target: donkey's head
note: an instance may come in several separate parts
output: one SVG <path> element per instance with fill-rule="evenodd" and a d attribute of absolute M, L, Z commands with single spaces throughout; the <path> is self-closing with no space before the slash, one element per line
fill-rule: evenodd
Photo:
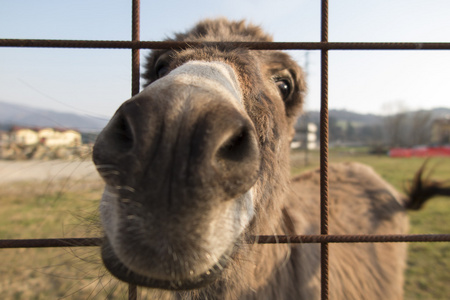
<path fill-rule="evenodd" d="M 276 230 L 283 198 L 282 193 L 288 178 L 288 152 L 295 117 L 300 109 L 304 86 L 300 68 L 286 54 L 276 51 L 253 51 L 243 48 L 234 48 L 220 43 L 215 46 L 206 46 L 181 50 L 153 51 L 148 59 L 144 76 L 148 81 L 144 90 L 123 104 L 100 135 L 94 147 L 94 162 L 107 185 L 100 206 L 101 219 L 106 238 L 101 252 L 105 265 L 116 277 L 134 284 L 171 289 L 186 289 L 204 286 L 216 280 L 239 253 L 244 237 L 267 225 Z M 217 21 L 203 21 L 186 34 L 176 34 L 176 41 L 271 41 L 258 27 L 239 22 Z M 271 220 L 265 214 L 271 214 Z"/>

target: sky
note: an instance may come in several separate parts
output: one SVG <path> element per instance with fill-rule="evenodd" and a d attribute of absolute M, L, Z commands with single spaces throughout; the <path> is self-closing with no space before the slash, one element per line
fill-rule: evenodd
<path fill-rule="evenodd" d="M 1 48 L 0 49 L 0 101 L 109 119 L 123 101 L 127 100 L 131 93 L 131 50 L 24 48 Z M 388 114 L 400 109 L 414 110 L 441 107 L 450 107 L 450 51 L 329 51 L 329 108 L 334 109 L 345 109 L 362 113 Z M 223 16 L 233 20 L 245 19 L 262 27 L 278 41 L 320 42 L 320 0 L 301 0 L 269 1 L 263 0 L 179 1 L 173 0 L 155 1 L 141 0 L 141 40 L 158 41 L 190 28 L 201 19 Z M 0 0 L 0 38 L 35 39 L 131 40 L 131 1 L 123 0 Z M 329 0 L 329 42 L 450 42 L 450 0 Z M 307 73 L 309 90 L 305 109 L 310 110 L 320 110 L 320 51 L 289 51 Z M 141 49 L 141 63 L 149 51 Z"/>

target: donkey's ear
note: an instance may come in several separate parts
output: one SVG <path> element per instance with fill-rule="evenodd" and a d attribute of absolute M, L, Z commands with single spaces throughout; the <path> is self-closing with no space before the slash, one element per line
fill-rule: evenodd
<path fill-rule="evenodd" d="M 168 51 L 166 50 L 154 50 L 149 53 L 145 60 L 144 67 L 145 70 L 142 75 L 142 78 L 145 79 L 144 86 L 144 87 L 150 84 L 154 81 L 158 79 L 159 77 L 160 70 L 157 69 L 158 65 L 157 67 L 158 62 L 161 62 L 160 57 L 165 56 Z"/>
<path fill-rule="evenodd" d="M 145 69 L 141 76 L 146 81 L 143 83 L 144 87 L 145 87 L 155 80 L 156 80 L 156 78 L 154 70 L 154 66 L 157 58 L 160 54 L 158 53 L 161 51 L 153 50 L 146 56 L 144 64 L 144 69 Z"/>

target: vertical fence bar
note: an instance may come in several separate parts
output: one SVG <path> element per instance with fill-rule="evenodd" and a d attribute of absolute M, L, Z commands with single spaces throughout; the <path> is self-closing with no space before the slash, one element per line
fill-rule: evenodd
<path fill-rule="evenodd" d="M 137 286 L 133 284 L 128 284 L 128 299 L 131 300 L 137 300 Z"/>
<path fill-rule="evenodd" d="M 321 235 L 328 235 L 328 50 L 321 50 L 321 100 L 320 123 L 320 192 L 321 196 L 320 201 Z M 328 243 L 321 242 L 321 300 L 328 300 L 328 255 Z M 322 0 L 321 5 L 321 43 L 328 43 L 328 0 Z"/>
<path fill-rule="evenodd" d="M 138 94 L 140 89 L 140 48 L 132 48 L 132 96 Z M 132 0 L 132 41 L 134 42 L 140 40 L 140 0 Z M 128 300 L 137 300 L 137 286 L 133 284 L 128 284 Z"/>
<path fill-rule="evenodd" d="M 132 95 L 136 95 L 139 91 L 140 87 L 140 48 L 132 48 Z M 132 0 L 132 41 L 135 42 L 140 40 L 140 0 Z"/>

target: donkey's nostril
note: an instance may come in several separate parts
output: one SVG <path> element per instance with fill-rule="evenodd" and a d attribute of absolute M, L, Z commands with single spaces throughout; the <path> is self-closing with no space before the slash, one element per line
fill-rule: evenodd
<path fill-rule="evenodd" d="M 254 131 L 248 124 L 243 124 L 235 129 L 232 134 L 225 138 L 223 142 L 219 146 L 215 156 L 217 162 L 222 165 L 229 165 L 230 168 L 234 163 L 245 164 L 254 160 L 258 155 L 258 151 Z"/>
<path fill-rule="evenodd" d="M 211 180 L 215 182 L 227 195 L 224 199 L 230 199 L 248 191 L 256 180 L 259 168 L 259 150 L 255 131 L 252 125 L 244 120 L 241 122 L 231 122 L 227 125 L 234 127 L 224 131 L 218 136 L 222 135 L 213 154 L 214 159 L 212 165 L 216 175 L 211 177 Z"/>
<path fill-rule="evenodd" d="M 112 121 L 109 127 L 110 127 L 107 133 L 107 138 L 113 148 L 118 151 L 123 152 L 131 149 L 134 141 L 131 126 L 126 118 L 123 114 L 118 114 Z"/>
<path fill-rule="evenodd" d="M 251 150 L 251 138 L 247 129 L 245 128 L 240 128 L 237 132 L 228 138 L 220 147 L 217 153 L 217 158 L 220 160 L 240 161 L 245 159 Z"/>

